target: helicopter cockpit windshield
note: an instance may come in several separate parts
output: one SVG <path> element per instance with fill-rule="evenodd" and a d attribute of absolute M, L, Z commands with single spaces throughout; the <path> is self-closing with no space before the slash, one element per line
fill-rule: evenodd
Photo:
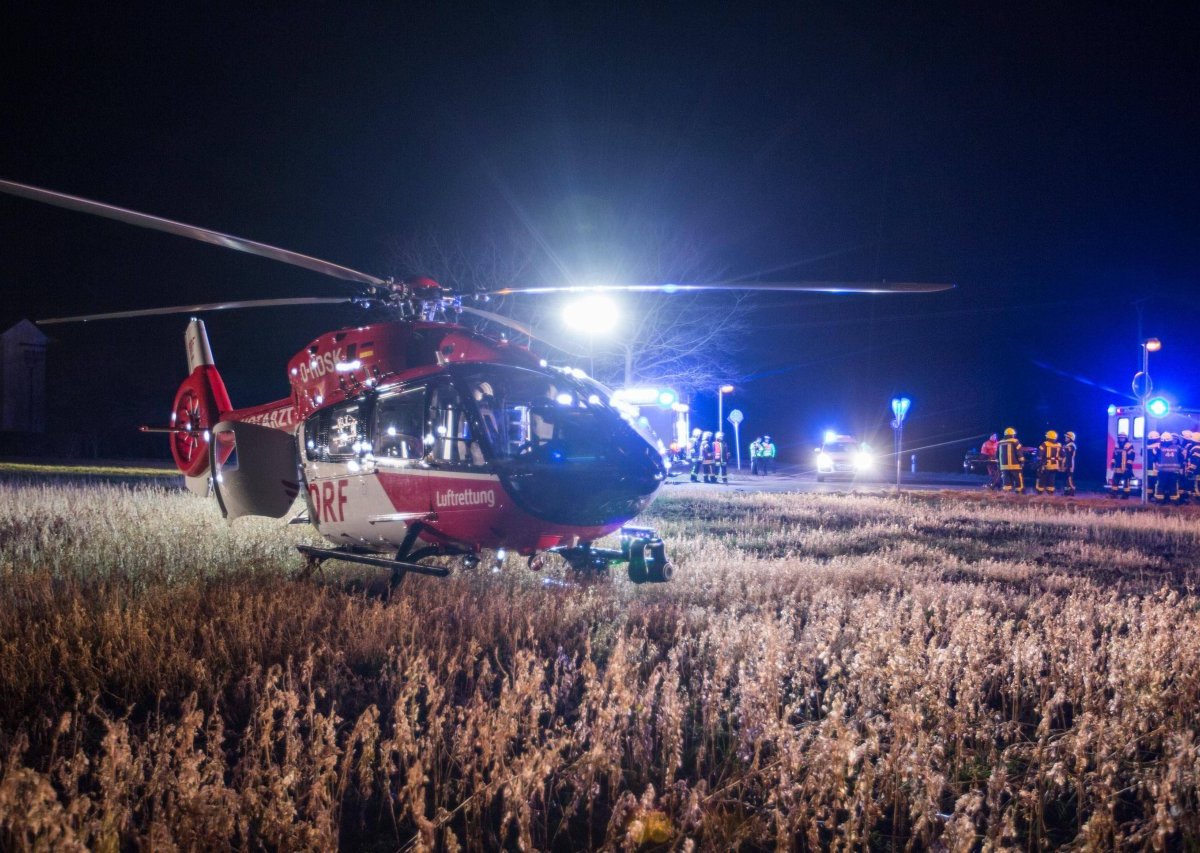
<path fill-rule="evenodd" d="M 519 368 L 490 365 L 484 368 L 463 371 L 458 378 L 473 401 L 479 425 L 483 427 L 495 461 L 524 460 L 551 462 L 599 462 L 608 456 L 617 433 L 621 432 L 619 417 L 610 407 L 599 386 L 591 386 L 567 374 L 547 374 Z"/>
<path fill-rule="evenodd" d="M 504 365 L 489 364 L 458 367 L 454 372 L 456 384 L 470 404 L 490 450 L 489 456 L 517 500 L 542 517 L 571 522 L 602 522 L 607 516 L 628 513 L 632 504 L 647 503 L 666 473 L 655 447 L 614 409 L 603 386 L 565 372 L 540 371 Z"/>

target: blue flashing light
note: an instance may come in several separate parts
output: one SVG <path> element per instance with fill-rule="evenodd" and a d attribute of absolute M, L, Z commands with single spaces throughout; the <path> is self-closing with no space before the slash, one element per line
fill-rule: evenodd
<path fill-rule="evenodd" d="M 1110 416 L 1114 416 L 1117 412 L 1117 408 L 1115 404 L 1110 404 L 1107 408 L 1107 414 Z"/>
<path fill-rule="evenodd" d="M 1170 411 L 1170 403 L 1163 397 L 1155 397 L 1147 402 L 1147 410 L 1151 417 L 1162 418 L 1168 415 Z"/>
<path fill-rule="evenodd" d="M 677 402 L 677 394 L 672 389 L 662 389 L 658 392 L 657 399 L 658 405 L 663 408 L 670 408 Z"/>
<path fill-rule="evenodd" d="M 893 398 L 891 402 L 891 406 L 893 413 L 897 420 L 903 421 L 911 405 L 911 400 L 905 396 L 898 398 Z"/>
<path fill-rule="evenodd" d="M 825 431 L 824 438 L 825 443 L 832 443 L 836 441 L 838 434 L 835 430 L 830 429 Z"/>

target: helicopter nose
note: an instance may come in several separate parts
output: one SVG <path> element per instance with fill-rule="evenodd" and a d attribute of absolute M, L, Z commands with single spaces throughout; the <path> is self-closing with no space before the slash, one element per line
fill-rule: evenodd
<path fill-rule="evenodd" d="M 648 444 L 643 451 L 639 448 L 612 458 L 582 462 L 555 460 L 551 455 L 544 460 L 510 469 L 501 479 L 516 504 L 534 516 L 552 523 L 591 526 L 603 526 L 625 522 L 640 513 L 651 501 L 667 475 L 661 456 Z"/>

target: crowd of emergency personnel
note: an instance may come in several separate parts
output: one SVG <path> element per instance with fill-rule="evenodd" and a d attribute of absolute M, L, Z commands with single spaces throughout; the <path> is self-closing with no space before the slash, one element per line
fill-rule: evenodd
<path fill-rule="evenodd" d="M 1200 431 L 1184 430 L 1178 433 L 1151 431 L 1147 434 L 1146 455 L 1146 485 L 1148 499 L 1153 502 L 1173 505 L 1189 500 L 1200 503 Z M 1059 492 L 1070 497 L 1076 494 L 1074 478 L 1077 454 L 1076 435 L 1071 431 L 1066 432 L 1061 443 L 1056 430 L 1049 430 L 1036 451 L 1034 489 L 1036 494 L 1052 496 Z M 993 433 L 979 450 L 987 461 L 989 480 L 988 487 L 1008 493 L 1023 494 L 1027 489 L 1025 475 L 1027 450 L 1021 444 L 1014 428 L 1008 427 L 1001 438 Z M 1133 492 L 1133 473 L 1137 450 L 1127 434 L 1118 433 L 1110 460 L 1112 473 L 1106 485 L 1106 492 L 1110 498 L 1127 499 Z"/>
<path fill-rule="evenodd" d="M 1156 503 L 1177 504 L 1187 500 L 1200 503 L 1200 432 L 1185 429 L 1179 433 L 1151 431 L 1147 434 L 1145 468 L 1148 493 Z M 1114 451 L 1112 493 L 1116 492 L 1118 455 L 1120 453 L 1123 473 L 1122 498 L 1129 494 L 1129 476 L 1135 452 L 1127 435 L 1120 434 Z"/>
<path fill-rule="evenodd" d="M 1034 488 L 1038 495 L 1054 495 L 1061 489 L 1062 494 L 1072 496 L 1077 493 L 1074 479 L 1077 453 L 1076 434 L 1072 431 L 1065 432 L 1064 441 L 1060 442 L 1057 430 L 1046 431 L 1044 440 L 1037 449 Z M 1025 480 L 1026 450 L 1021 444 L 1013 427 L 1005 428 L 1003 440 L 994 432 L 982 446 L 980 451 L 987 461 L 989 480 L 988 487 L 1009 493 L 1024 494 L 1027 487 Z"/>
<path fill-rule="evenodd" d="M 690 466 L 690 481 L 695 482 L 728 484 L 728 464 L 733 452 L 723 432 L 704 431 L 698 428 L 693 430 L 686 450 L 686 461 Z M 757 437 L 750 445 L 751 474 L 767 475 L 773 466 L 776 453 L 776 448 L 769 435 Z"/>

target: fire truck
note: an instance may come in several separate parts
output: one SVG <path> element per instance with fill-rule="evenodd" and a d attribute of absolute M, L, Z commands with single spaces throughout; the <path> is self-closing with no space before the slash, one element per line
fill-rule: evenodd
<path fill-rule="evenodd" d="M 1144 471 L 1142 446 L 1145 423 L 1140 405 L 1110 405 L 1107 410 L 1107 431 L 1105 481 L 1111 483 L 1112 471 L 1112 458 L 1118 434 L 1126 434 L 1133 442 L 1137 455 L 1133 465 L 1133 477 L 1131 484 L 1134 489 L 1140 490 Z M 1150 405 L 1149 431 L 1170 432 L 1177 435 L 1184 430 L 1200 431 L 1200 409 L 1169 406 L 1161 416 L 1156 416 L 1155 400 L 1151 400 Z"/>

